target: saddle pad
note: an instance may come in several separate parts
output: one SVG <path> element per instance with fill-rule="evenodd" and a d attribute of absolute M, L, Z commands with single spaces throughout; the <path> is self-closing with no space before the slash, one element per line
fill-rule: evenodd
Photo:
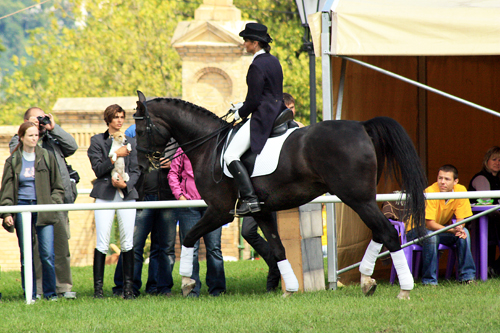
<path fill-rule="evenodd" d="M 282 146 L 290 134 L 298 128 L 297 127 L 288 129 L 286 133 L 277 137 L 267 139 L 266 143 L 261 153 L 257 155 L 253 172 L 251 177 L 256 177 L 261 176 L 268 175 L 274 172 L 277 167 Z M 221 158 L 221 162 L 224 166 L 224 173 L 228 178 L 233 178 L 226 165 L 223 161 L 222 155 Z M 231 133 L 227 136 L 230 137 Z"/>

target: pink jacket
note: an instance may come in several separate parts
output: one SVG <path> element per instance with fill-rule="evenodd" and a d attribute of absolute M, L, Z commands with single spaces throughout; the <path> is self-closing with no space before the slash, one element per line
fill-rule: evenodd
<path fill-rule="evenodd" d="M 200 194 L 199 194 L 194 181 L 194 175 L 191 163 L 188 157 L 184 154 L 179 157 L 174 159 L 171 164 L 170 170 L 168 174 L 168 181 L 173 194 L 177 200 L 178 200 L 181 195 L 183 195 L 189 200 L 200 200 L 201 198 Z M 179 147 L 174 156 L 176 156 L 184 152 L 180 147 Z"/>

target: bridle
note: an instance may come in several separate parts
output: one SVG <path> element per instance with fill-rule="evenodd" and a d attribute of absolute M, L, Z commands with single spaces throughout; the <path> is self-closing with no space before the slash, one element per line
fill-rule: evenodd
<path fill-rule="evenodd" d="M 136 147 L 137 150 L 145 154 L 145 156 L 148 160 L 151 166 L 157 170 L 160 166 L 160 159 L 163 153 L 157 150 L 150 149 L 153 147 L 153 138 L 155 137 L 155 133 L 161 137 L 166 140 L 170 134 L 167 129 L 165 129 L 166 133 L 164 135 L 152 121 L 149 114 L 147 107 L 147 101 L 141 103 L 144 107 L 144 116 L 137 116 L 137 113 L 132 116 L 136 120 L 146 120 L 146 131 L 147 147 L 143 147 L 138 145 Z"/>
<path fill-rule="evenodd" d="M 144 153 L 150 164 L 153 168 L 157 169 L 161 167 L 161 165 L 173 160 L 202 145 L 214 137 L 218 135 L 217 143 L 215 149 L 220 145 L 228 134 L 228 131 L 220 138 L 220 134 L 225 130 L 233 126 L 234 120 L 230 123 L 225 124 L 212 133 L 207 135 L 182 144 L 183 147 L 183 152 L 179 154 L 175 155 L 177 148 L 177 144 L 175 141 L 167 144 L 162 152 L 151 149 L 155 132 L 157 134 L 165 140 L 170 135 L 169 131 L 165 128 L 166 134 L 163 134 L 151 120 L 147 107 L 147 100 L 141 103 L 144 107 L 144 116 L 137 116 L 135 113 L 133 117 L 136 120 L 146 120 L 146 127 L 147 147 L 143 147 L 138 145 L 136 147 L 137 150 Z M 233 112 L 229 111 L 220 118 L 224 120 Z M 188 149 L 184 149 L 187 145 L 195 144 Z M 162 157 L 166 158 L 163 162 L 159 162 Z M 216 151 L 214 151 L 214 156 L 216 155 Z"/>

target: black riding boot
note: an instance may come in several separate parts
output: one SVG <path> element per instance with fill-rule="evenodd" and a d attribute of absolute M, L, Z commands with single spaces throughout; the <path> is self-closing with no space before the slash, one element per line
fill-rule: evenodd
<path fill-rule="evenodd" d="M 94 255 L 93 271 L 94 281 L 94 298 L 103 298 L 103 282 L 105 263 L 106 254 L 104 254 L 96 249 L 95 248 Z"/>
<path fill-rule="evenodd" d="M 133 290 L 134 263 L 134 250 L 130 250 L 126 252 L 122 252 L 123 268 L 123 299 L 134 299 L 135 297 Z"/>
<path fill-rule="evenodd" d="M 251 180 L 245 167 L 242 162 L 238 160 L 234 160 L 228 165 L 228 169 L 233 176 L 235 180 L 239 190 L 242 201 L 240 207 L 236 209 L 236 214 L 240 216 L 246 215 L 246 214 L 259 212 L 261 210 L 258 199 L 255 193 Z M 233 211 L 229 212 L 233 214 Z"/>

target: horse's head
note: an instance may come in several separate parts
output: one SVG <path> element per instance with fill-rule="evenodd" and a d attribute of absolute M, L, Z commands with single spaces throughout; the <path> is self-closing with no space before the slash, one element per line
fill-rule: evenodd
<path fill-rule="evenodd" d="M 166 125 L 161 125 L 154 115 L 154 114 L 148 112 L 148 103 L 143 93 L 137 90 L 139 99 L 134 117 L 136 125 L 136 135 L 138 163 L 141 170 L 141 172 L 148 172 L 150 166 L 158 168 L 159 164 L 159 160 L 162 156 L 166 145 L 169 141 L 171 137 L 169 130 Z"/>

